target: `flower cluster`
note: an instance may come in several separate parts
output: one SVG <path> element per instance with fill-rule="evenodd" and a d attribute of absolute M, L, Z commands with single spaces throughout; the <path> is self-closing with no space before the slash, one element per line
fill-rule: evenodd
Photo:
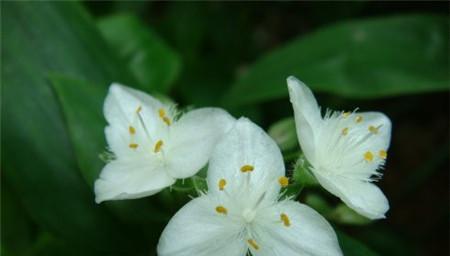
<path fill-rule="evenodd" d="M 96 203 L 108 200 L 131 199 L 152 195 L 173 184 L 176 180 L 193 176 L 209 162 L 206 180 L 208 189 L 180 209 L 172 218 L 161 235 L 157 250 L 159 256 L 207 256 L 211 255 L 242 256 L 249 254 L 256 256 L 307 255 L 342 255 L 336 235 L 330 224 L 318 213 L 308 206 L 283 196 L 285 187 L 289 185 L 281 152 L 276 143 L 257 125 L 243 117 L 236 120 L 223 110 L 215 108 L 204 108 L 191 111 L 178 118 L 175 107 L 164 103 L 142 92 L 113 83 L 105 101 L 104 112 L 108 125 L 105 130 L 106 138 L 114 159 L 106 164 L 95 184 Z M 372 219 L 383 218 L 389 207 L 386 197 L 372 182 L 381 176 L 378 171 L 385 162 L 390 139 L 391 123 L 384 114 L 373 112 L 364 113 L 328 111 L 323 118 L 320 109 L 311 91 L 294 77 L 288 77 L 290 98 L 294 109 L 297 134 L 303 153 L 310 165 L 310 172 L 326 190 L 337 196 L 350 207 L 360 214 Z"/>

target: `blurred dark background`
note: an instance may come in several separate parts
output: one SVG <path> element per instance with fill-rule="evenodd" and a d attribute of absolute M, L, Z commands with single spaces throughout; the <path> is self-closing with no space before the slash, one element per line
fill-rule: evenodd
<path fill-rule="evenodd" d="M 444 56 L 440 57 L 446 85 L 437 89 L 402 91 L 371 96 L 354 94 L 336 93 L 340 88 L 328 90 L 322 86 L 314 87 L 314 79 L 310 79 L 320 105 L 326 108 L 351 110 L 357 107 L 362 111 L 372 110 L 385 112 L 393 121 L 392 142 L 383 178 L 378 184 L 388 197 L 391 206 L 386 219 L 366 225 L 337 225 L 340 230 L 359 241 L 370 249 L 370 254 L 356 245 L 347 255 L 447 255 L 449 247 L 449 141 L 448 46 L 448 2 L 247 2 L 243 3 L 233 2 L 115 2 L 89 2 L 81 2 L 84 15 L 90 16 L 89 21 L 96 21 L 112 15 L 126 13 L 135 16 L 171 50 L 177 55 L 179 66 L 163 91 L 150 87 L 149 91 L 168 95 L 181 106 L 223 106 L 236 116 L 246 115 L 266 129 L 281 119 L 292 116 L 291 106 L 285 94 L 280 93 L 270 97 L 241 104 L 234 104 L 230 93 L 231 87 L 252 74 L 252 66 L 267 55 L 293 41 L 337 23 L 356 21 L 360 19 L 419 14 L 424 15 L 441 16 L 445 18 Z M 14 121 L 17 115 L 27 118 L 26 110 L 18 114 L 9 110 L 15 101 L 11 98 L 14 94 L 5 87 L 2 91 L 2 117 L 5 110 L 7 120 L 2 120 L 2 151 L 2 255 L 58 255 L 67 248 L 73 248 L 73 255 L 87 255 L 84 250 L 73 246 L 83 240 L 72 243 L 71 236 L 65 236 L 65 220 L 52 221 L 52 203 L 47 203 L 48 211 L 34 212 L 39 206 L 35 198 L 25 198 L 34 191 L 29 186 L 36 186 L 36 191 L 45 191 L 37 182 L 45 181 L 45 173 L 41 178 L 25 179 L 28 185 L 16 185 L 30 171 L 17 161 L 32 161 L 37 150 L 26 142 L 28 138 L 19 134 L 28 132 L 9 125 L 8 121 L 17 125 L 22 124 Z M 22 7 L 5 6 L 1 12 L 10 18 L 2 28 L 2 41 L 24 32 L 29 43 L 44 37 L 50 30 L 33 31 L 25 15 L 12 18 Z M 125 205 L 111 205 L 120 214 L 143 214 L 154 215 L 152 211 L 142 210 L 138 204 L 152 204 L 174 212 L 178 206 L 168 206 L 163 202 L 175 199 L 162 194 L 161 199 L 138 200 L 128 212 Z M 7 44 L 6 48 L 2 45 L 2 76 L 21 65 L 8 63 L 15 55 L 20 61 L 22 54 L 12 54 L 12 43 Z M 148 229 L 137 235 L 147 234 L 142 244 L 147 244 L 151 251 L 164 223 L 154 224 L 149 222 L 142 226 Z M 119 218 L 131 230 L 142 224 L 146 216 L 136 216 L 130 221 Z M 33 155 L 22 155 L 22 160 L 13 157 L 21 154 L 21 144 Z M 2 84 L 13 89 L 12 80 L 2 79 Z M 77 20 L 70 15 L 60 15 L 68 18 L 69 23 Z M 359 90 L 363 91 L 370 88 L 361 83 Z M 49 184 L 47 193 L 57 193 Z M 328 201 L 332 204 L 339 202 L 331 196 Z M 27 94 L 24 90 L 17 90 L 18 96 Z M 79 214 L 84 213 L 75 206 L 72 210 Z M 284 81 L 279 79 L 279 86 L 285 86 Z M 53 207 L 66 207 L 55 202 Z M 98 56 L 91 53 L 93 63 Z M 79 237 L 85 234 L 75 233 L 72 237 Z M 333 45 L 335 41 L 331 40 L 324 44 Z M 421 73 L 420 66 L 415 68 L 417 73 Z M 292 75 L 287 68 L 285 76 Z M 245 94 L 252 91 L 244 90 L 240 94 Z M 86 192 L 86 199 L 93 195 Z M 187 199 L 180 199 L 179 206 Z M 131 40 L 124 35 L 123 41 Z M 17 26 L 17 31 L 8 26 Z M 79 36 L 85 33 L 79 29 Z M 85 217 L 76 221 L 86 221 Z M 118 239 L 128 239 L 126 235 Z M 255 83 L 253 89 L 259 90 Z M 122 79 L 126 82 L 134 79 Z M 34 129 L 31 122 L 29 129 Z M 55 43 L 56 52 L 59 46 Z M 403 51 L 399 48 L 392 51 Z M 59 28 L 66 33 L 65 28 Z"/>

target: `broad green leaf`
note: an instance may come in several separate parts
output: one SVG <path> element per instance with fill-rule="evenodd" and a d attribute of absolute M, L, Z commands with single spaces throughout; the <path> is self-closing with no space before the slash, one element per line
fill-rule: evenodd
<path fill-rule="evenodd" d="M 1 238 L 2 255 L 8 256 L 9 255 L 15 255 L 17 256 L 28 255 L 29 249 L 34 238 L 33 230 L 34 226 L 31 220 L 22 207 L 21 207 L 19 199 L 16 195 L 14 195 L 9 186 L 4 180 L 2 180 L 1 189 L 1 221 L 2 225 L 1 229 L 2 233 Z"/>
<path fill-rule="evenodd" d="M 2 169 L 4 176 L 31 216 L 40 226 L 60 239 L 67 241 L 71 244 L 94 249 L 100 253 L 127 251 L 131 254 L 136 250 L 142 249 L 135 246 L 141 239 L 133 238 L 132 233 L 105 208 L 94 203 L 94 194 L 80 174 L 64 118 L 47 78 L 48 72 L 59 72 L 92 81 L 96 84 L 105 86 L 113 81 L 133 84 L 133 80 L 122 68 L 117 58 L 107 51 L 107 46 L 98 34 L 92 21 L 79 4 L 72 2 L 3 2 L 2 31 L 2 102 L 3 106 L 2 127 Z"/>
<path fill-rule="evenodd" d="M 103 102 L 107 93 L 107 88 L 106 84 L 100 86 L 80 80 L 77 80 L 60 74 L 52 73 L 47 76 L 55 90 L 57 99 L 61 106 L 69 134 L 69 138 L 72 143 L 81 173 L 86 180 L 89 186 L 93 187 L 94 183 L 105 163 L 101 160 L 100 155 L 107 150 L 107 145 L 105 140 L 104 131 L 106 124 L 103 114 Z"/>
<path fill-rule="evenodd" d="M 235 106 L 261 102 L 287 96 L 286 78 L 290 75 L 295 75 L 316 91 L 328 92 L 350 98 L 371 98 L 441 90 L 447 90 L 449 86 L 448 40 L 449 34 L 448 20 L 444 17 L 428 15 L 405 15 L 399 16 L 366 19 L 340 23 L 320 29 L 310 34 L 305 35 L 270 53 L 250 67 L 248 72 L 240 78 L 223 100 L 230 106 Z"/>
<path fill-rule="evenodd" d="M 380 254 L 378 254 L 357 240 L 343 233 L 344 232 L 337 231 L 338 240 L 344 255 L 347 256 L 377 256 Z"/>
<path fill-rule="evenodd" d="M 50 79 L 62 108 L 68 129 L 70 138 L 74 147 L 80 171 L 90 186 L 92 186 L 106 163 L 100 160 L 99 154 L 106 150 L 107 145 L 105 139 L 104 130 L 106 123 L 103 116 L 103 104 L 107 91 L 107 87 L 103 86 L 99 86 L 85 81 L 78 80 L 59 74 L 51 74 Z M 153 228 L 153 236 L 161 232 L 155 232 L 158 228 L 162 230 L 163 221 L 169 218 L 167 214 L 163 212 L 161 208 L 157 207 L 158 202 L 156 196 L 149 198 L 134 200 L 114 201 L 106 203 L 121 219 L 137 226 Z M 158 237 L 153 237 L 155 243 Z"/>
<path fill-rule="evenodd" d="M 124 60 L 123 66 L 127 66 L 136 77 L 142 88 L 148 91 L 157 92 L 167 92 L 178 76 L 181 66 L 181 62 L 179 56 L 162 41 L 151 29 L 140 22 L 136 17 L 129 15 L 116 15 L 100 19 L 98 23 L 98 27 L 105 38 L 110 45 L 120 56 Z"/>

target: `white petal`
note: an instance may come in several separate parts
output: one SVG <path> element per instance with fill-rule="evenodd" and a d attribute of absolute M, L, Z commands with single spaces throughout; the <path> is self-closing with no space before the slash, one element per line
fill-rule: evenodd
<path fill-rule="evenodd" d="M 235 119 L 229 115 L 226 111 L 218 108 L 203 108 L 191 111 L 184 115 L 171 127 L 170 134 L 170 144 L 167 149 L 167 160 L 171 175 L 177 178 L 186 178 L 193 175 L 205 166 L 211 154 L 219 139 L 233 126 Z"/>
<path fill-rule="evenodd" d="M 118 158 L 130 154 L 129 145 L 131 143 L 140 142 L 137 144 L 146 144 L 150 147 L 157 138 L 149 138 L 149 134 L 158 134 L 165 130 L 165 125 L 160 119 L 158 115 L 158 110 L 166 107 L 160 102 L 151 96 L 137 90 L 117 84 L 111 84 L 108 94 L 105 100 L 103 112 L 109 125 L 105 130 L 106 138 L 110 148 Z M 131 125 L 136 131 L 132 137 L 129 131 Z M 141 118 L 136 114 L 139 107 Z"/>
<path fill-rule="evenodd" d="M 169 176 L 165 170 L 154 160 L 131 159 L 126 161 L 115 160 L 107 164 L 103 169 L 98 180 L 97 178 L 95 185 L 96 202 L 99 203 L 106 200 L 114 200 L 139 198 L 154 194 L 171 185 L 175 182 L 175 179 Z"/>
<path fill-rule="evenodd" d="M 301 146 L 302 150 L 306 157 L 311 163 L 315 163 L 315 132 L 321 125 L 322 121 L 320 109 L 312 92 L 307 86 L 291 75 L 287 80 L 290 98 L 294 111 L 295 120 L 298 139 Z"/>
<path fill-rule="evenodd" d="M 247 250 L 247 247 L 244 240 L 239 236 L 240 226 L 236 225 L 227 215 L 217 213 L 215 210 L 216 205 L 212 204 L 207 195 L 191 201 L 181 208 L 172 218 L 162 233 L 157 249 L 159 256 L 209 256 L 213 255 L 218 256 L 244 256 Z"/>
<path fill-rule="evenodd" d="M 344 176 L 350 179 L 357 179 L 363 181 L 369 181 L 380 174 L 376 171 L 385 164 L 386 152 L 390 142 L 391 132 L 391 122 L 384 114 L 375 112 L 357 113 L 349 114 L 347 117 L 340 112 L 335 112 L 326 117 L 320 130 L 318 128 L 316 139 L 316 161 L 312 163 L 314 171 L 319 173 L 324 177 L 331 175 Z"/>
<path fill-rule="evenodd" d="M 315 172 L 315 176 L 323 187 L 338 197 L 351 208 L 360 214 L 370 219 L 376 219 L 385 218 L 385 214 L 389 209 L 389 204 L 387 199 L 381 190 L 375 185 L 367 181 L 363 181 L 355 179 L 352 179 L 340 176 L 325 176 Z"/>
<path fill-rule="evenodd" d="M 285 169 L 283 159 L 280 150 L 274 141 L 259 127 L 246 118 L 240 118 L 235 125 L 224 137 L 218 144 L 213 153 L 210 160 L 207 178 L 209 190 L 209 193 L 217 193 L 222 194 L 226 191 L 231 193 L 236 192 L 240 193 L 244 187 L 254 191 L 262 189 L 267 193 L 263 196 L 267 199 L 273 199 L 277 197 L 280 187 L 277 181 L 278 178 L 285 175 Z M 243 172 L 240 170 L 245 165 L 252 166 L 254 171 Z M 227 182 L 223 192 L 220 190 L 218 184 L 223 179 Z M 258 198 L 262 195 L 256 195 Z"/>
<path fill-rule="evenodd" d="M 255 225 L 254 239 L 259 245 L 259 250 L 250 249 L 254 256 L 286 256 L 309 255 L 315 255 L 319 256 L 326 255 L 331 256 L 338 255 L 342 255 L 336 235 L 332 227 L 323 217 L 308 206 L 289 200 L 281 202 L 264 212 L 262 217 L 257 216 L 258 221 Z M 288 227 L 281 219 L 281 214 L 285 214 L 290 222 Z"/>
<path fill-rule="evenodd" d="M 372 126 L 378 128 L 376 136 L 371 136 L 370 142 L 374 148 L 375 151 L 383 149 L 387 151 L 389 147 L 391 138 L 391 134 L 392 124 L 389 118 L 384 114 L 380 112 L 364 112 L 360 113 L 356 113 L 356 117 L 359 115 L 363 117 L 360 127 L 367 132 L 368 127 Z"/>

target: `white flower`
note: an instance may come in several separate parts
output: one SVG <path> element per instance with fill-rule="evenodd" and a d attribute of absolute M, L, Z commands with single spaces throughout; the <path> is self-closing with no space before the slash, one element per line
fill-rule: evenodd
<path fill-rule="evenodd" d="M 223 110 L 215 108 L 203 108 L 191 111 L 181 116 L 180 120 L 175 119 L 174 108 L 166 105 L 151 96 L 139 91 L 117 84 L 111 84 L 104 106 L 104 112 L 108 125 L 105 129 L 106 138 L 110 149 L 115 154 L 115 159 L 107 164 L 102 171 L 99 178 L 95 183 L 96 203 L 108 200 L 127 199 L 138 198 L 154 194 L 171 185 L 178 179 L 186 178 L 192 176 L 206 164 L 215 145 L 220 137 L 231 128 L 235 120 Z"/>
<path fill-rule="evenodd" d="M 316 212 L 307 206 L 291 200 L 279 201 L 279 192 L 282 186 L 287 186 L 288 180 L 285 176 L 285 169 L 281 153 L 275 142 L 260 128 L 245 118 L 241 118 L 235 124 L 234 128 L 220 141 L 211 157 L 207 177 L 209 191 L 188 203 L 176 213 L 162 233 L 158 246 L 158 256 L 246 256 L 249 249 L 254 256 L 340 255 L 342 255 L 336 236 L 332 228 L 326 220 Z"/>
<path fill-rule="evenodd" d="M 319 107 L 312 93 L 308 87 L 294 77 L 289 77 L 287 80 L 291 102 L 294 110 L 297 134 L 303 153 L 311 165 L 311 171 L 323 187 L 333 194 L 337 196 L 356 212 L 371 219 L 384 218 L 389 206 L 387 199 L 379 188 L 371 182 L 382 175 L 377 170 L 384 166 L 391 135 L 391 122 L 384 114 L 377 112 L 356 113 L 356 112 L 327 111 L 326 115 L 322 117 Z"/>

